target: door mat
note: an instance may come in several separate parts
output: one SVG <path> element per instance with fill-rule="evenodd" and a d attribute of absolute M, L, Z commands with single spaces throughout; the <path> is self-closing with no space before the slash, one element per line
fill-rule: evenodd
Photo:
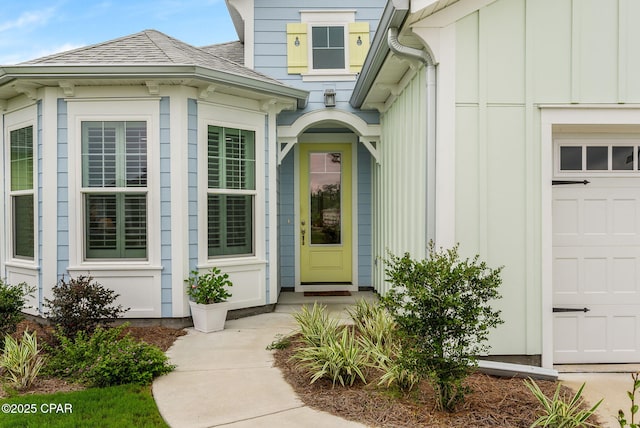
<path fill-rule="evenodd" d="M 351 296 L 351 292 L 349 291 L 307 291 L 303 293 L 305 297 L 317 297 L 338 296 Z"/>

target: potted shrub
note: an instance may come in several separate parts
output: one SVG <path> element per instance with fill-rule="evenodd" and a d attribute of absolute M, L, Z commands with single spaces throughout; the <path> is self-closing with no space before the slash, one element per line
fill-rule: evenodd
<path fill-rule="evenodd" d="M 189 302 L 195 330 L 207 333 L 222 330 L 225 322 L 228 308 L 226 301 L 231 295 L 227 288 L 233 285 L 229 278 L 228 274 L 221 272 L 219 268 L 214 267 L 209 272 L 202 274 L 195 270 L 191 272 L 190 277 L 186 280 L 187 284 L 187 293 L 190 298 Z"/>

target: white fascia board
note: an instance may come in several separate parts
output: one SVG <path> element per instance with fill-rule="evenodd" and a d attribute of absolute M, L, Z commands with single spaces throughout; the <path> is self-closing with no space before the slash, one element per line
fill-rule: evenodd
<path fill-rule="evenodd" d="M 457 2 L 423 18 L 410 26 L 413 27 L 445 27 L 474 12 L 496 1 L 497 0 L 461 0 Z M 419 14 L 422 10 L 438 2 L 438 0 L 420 0 L 411 2 L 411 14 L 415 13 Z"/>
<path fill-rule="evenodd" d="M 271 96 L 275 95 L 290 98 L 295 98 L 299 107 L 305 107 L 309 93 L 303 90 L 279 84 L 216 70 L 200 66 L 188 65 L 115 65 L 101 66 L 65 65 L 63 66 L 13 66 L 0 68 L 0 86 L 20 78 L 49 80 L 92 79 L 150 79 L 167 78 L 180 79 L 191 78 L 224 85 L 229 85 L 264 93 Z"/>

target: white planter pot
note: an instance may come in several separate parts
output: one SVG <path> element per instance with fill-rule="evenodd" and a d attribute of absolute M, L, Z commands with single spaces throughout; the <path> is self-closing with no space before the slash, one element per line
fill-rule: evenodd
<path fill-rule="evenodd" d="M 206 333 L 223 330 L 228 310 L 228 305 L 226 302 L 211 304 L 199 304 L 192 301 L 189 301 L 194 327 L 197 330 Z"/>

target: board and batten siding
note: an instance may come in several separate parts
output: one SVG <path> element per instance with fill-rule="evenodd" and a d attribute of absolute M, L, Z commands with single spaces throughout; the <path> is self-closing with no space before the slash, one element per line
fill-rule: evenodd
<path fill-rule="evenodd" d="M 638 103 L 640 99 L 640 81 L 634 77 L 640 73 L 640 30 L 634 24 L 640 17 L 640 3 L 628 0 L 535 0 L 499 0 L 456 22 L 456 219 L 456 238 L 464 255 L 478 254 L 492 266 L 504 265 L 502 292 L 503 298 L 497 305 L 506 321 L 491 338 L 492 354 L 541 354 L 541 324 L 541 173 L 540 104 L 601 104 Z"/>
<path fill-rule="evenodd" d="M 384 264 L 382 259 L 387 258 L 387 251 L 400 256 L 407 252 L 411 253 L 413 258 L 423 258 L 426 253 L 426 130 L 426 77 L 425 70 L 422 66 L 403 92 L 381 117 L 382 136 L 379 146 L 381 163 L 373 166 L 373 245 L 372 249 L 374 262 L 373 273 L 373 283 L 376 290 L 383 295 L 389 288 L 389 284 L 385 281 Z"/>

